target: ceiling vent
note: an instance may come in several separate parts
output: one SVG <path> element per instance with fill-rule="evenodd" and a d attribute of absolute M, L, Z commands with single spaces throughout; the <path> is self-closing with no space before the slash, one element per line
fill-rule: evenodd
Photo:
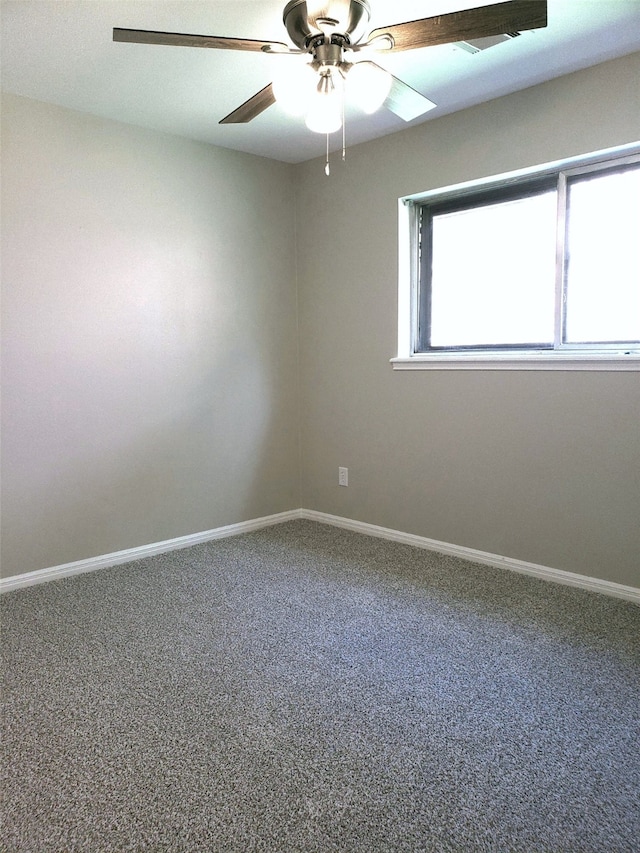
<path fill-rule="evenodd" d="M 456 42 L 456 46 L 459 47 L 469 53 L 474 54 L 480 52 L 496 45 L 510 40 L 519 36 L 520 32 L 514 32 L 505 34 L 480 38 L 467 41 Z"/>

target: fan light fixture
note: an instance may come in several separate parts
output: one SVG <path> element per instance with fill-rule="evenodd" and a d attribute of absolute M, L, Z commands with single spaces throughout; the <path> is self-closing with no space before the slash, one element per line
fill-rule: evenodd
<path fill-rule="evenodd" d="M 306 117 L 306 124 L 312 131 L 327 134 L 327 162 L 325 170 L 328 175 L 329 134 L 343 128 L 343 160 L 345 149 L 345 99 L 370 114 L 383 106 L 405 121 L 412 121 L 435 107 L 435 103 L 398 78 L 393 76 L 361 53 L 402 51 L 460 42 L 474 50 L 489 39 L 507 40 L 524 31 L 547 26 L 547 0 L 508 0 L 369 30 L 370 12 L 369 0 L 289 0 L 283 11 L 283 22 L 294 47 L 275 41 L 133 29 L 113 28 L 113 40 L 119 42 L 260 52 L 276 57 L 287 55 L 295 65 L 296 57 L 305 56 L 305 63 L 294 70 L 282 68 L 276 79 L 220 120 L 220 124 L 243 124 L 251 121 L 277 102 L 290 114 Z M 363 58 L 352 64 L 344 55 Z"/>
<path fill-rule="evenodd" d="M 346 102 L 352 103 L 367 114 L 372 114 L 383 105 L 391 89 L 392 76 L 374 62 L 362 61 L 354 64 L 344 62 L 337 66 L 322 65 L 314 69 L 314 63 L 306 63 L 293 74 L 282 71 L 273 81 L 273 93 L 277 102 L 286 113 L 296 116 L 304 115 L 307 127 L 312 131 L 323 134 L 336 132 L 342 126 L 344 109 Z"/>
<path fill-rule="evenodd" d="M 272 83 L 273 94 L 277 102 L 286 113 L 293 116 L 300 116 L 305 115 L 309 107 L 309 103 L 317 86 L 318 81 L 317 74 L 311 64 L 305 62 L 292 69 L 289 63 L 277 70 Z"/>
<path fill-rule="evenodd" d="M 352 66 L 346 79 L 346 86 L 348 95 L 366 114 L 372 114 L 382 107 L 391 90 L 392 76 L 384 69 L 375 63 L 367 61 L 361 61 Z"/>
<path fill-rule="evenodd" d="M 344 81 L 339 71 L 335 69 L 329 68 L 320 73 L 316 89 L 309 102 L 305 122 L 307 127 L 314 132 L 328 134 L 335 132 L 341 128 L 343 124 L 344 96 Z"/>

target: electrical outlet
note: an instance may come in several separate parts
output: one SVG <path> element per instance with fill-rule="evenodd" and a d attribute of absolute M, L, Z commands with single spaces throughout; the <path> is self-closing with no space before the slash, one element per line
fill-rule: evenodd
<path fill-rule="evenodd" d="M 348 486 L 348 468 L 344 467 L 339 467 L 339 479 L 338 481 L 340 486 L 344 486 L 344 487 Z"/>

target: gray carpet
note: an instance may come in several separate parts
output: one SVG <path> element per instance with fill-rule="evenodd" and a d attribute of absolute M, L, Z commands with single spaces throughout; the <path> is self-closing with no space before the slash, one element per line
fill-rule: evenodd
<path fill-rule="evenodd" d="M 305 521 L 298 521 L 105 570 L 13 592 L 2 596 L 4 702 L 2 851 L 252 851 L 380 853 L 384 851 L 619 852 L 640 850 L 640 609 L 632 604 Z"/>

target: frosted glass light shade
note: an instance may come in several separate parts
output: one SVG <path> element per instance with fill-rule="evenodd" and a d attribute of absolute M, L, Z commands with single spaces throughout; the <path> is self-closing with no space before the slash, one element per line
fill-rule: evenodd
<path fill-rule="evenodd" d="M 339 93 L 335 92 L 330 94 L 319 93 L 315 93 L 312 98 L 306 118 L 306 125 L 311 131 L 324 134 L 332 133 L 340 129 L 342 125 L 342 101 Z"/>
<path fill-rule="evenodd" d="M 368 61 L 363 61 L 353 65 L 349 71 L 346 80 L 346 87 L 348 98 L 367 114 L 371 114 L 381 107 L 390 92 L 392 80 L 391 75 L 375 63 Z"/>
<path fill-rule="evenodd" d="M 298 116 L 304 115 L 308 108 L 310 100 L 315 94 L 317 82 L 317 74 L 310 64 L 293 64 L 289 62 L 285 67 L 283 63 L 274 76 L 272 84 L 274 97 L 283 110 L 291 115 Z"/>
<path fill-rule="evenodd" d="M 338 68 L 332 67 L 324 70 L 316 79 L 317 83 L 316 90 L 310 100 L 306 120 L 307 127 L 314 132 L 325 134 L 336 132 L 342 125 L 344 86 L 344 79 Z"/>

